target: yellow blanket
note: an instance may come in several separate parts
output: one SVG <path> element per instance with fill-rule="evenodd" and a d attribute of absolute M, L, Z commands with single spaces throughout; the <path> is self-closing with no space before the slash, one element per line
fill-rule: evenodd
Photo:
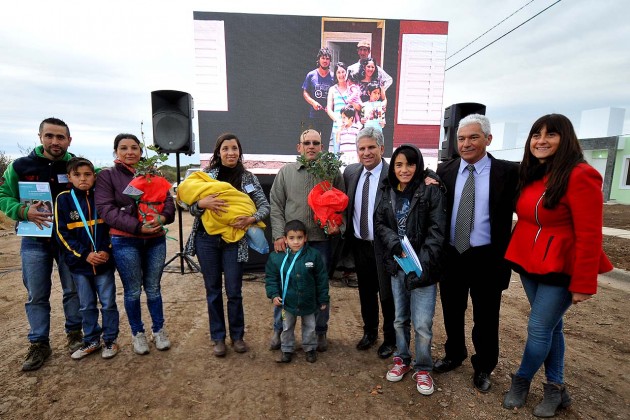
<path fill-rule="evenodd" d="M 228 183 L 212 179 L 206 172 L 198 171 L 188 176 L 177 188 L 177 200 L 190 205 L 209 195 L 218 194 L 219 197 L 227 202 L 227 212 L 218 214 L 209 210 L 205 211 L 201 217 L 202 223 L 208 234 L 215 235 L 220 234 L 224 241 L 230 243 L 237 242 L 245 235 L 245 231 L 230 226 L 238 216 L 252 216 L 257 210 L 255 204 L 248 195 L 238 190 Z M 262 222 L 258 222 L 255 224 L 263 229 L 266 225 Z"/>

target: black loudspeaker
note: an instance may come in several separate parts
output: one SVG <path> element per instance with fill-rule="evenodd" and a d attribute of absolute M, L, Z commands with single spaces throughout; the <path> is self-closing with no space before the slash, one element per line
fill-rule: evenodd
<path fill-rule="evenodd" d="M 459 155 L 457 149 L 457 132 L 459 123 L 461 119 L 471 114 L 478 114 L 485 115 L 486 109 L 485 105 L 477 103 L 458 103 L 445 108 L 443 125 L 444 129 L 444 136 L 438 155 L 440 161 L 450 160 L 458 157 Z"/>
<path fill-rule="evenodd" d="M 151 91 L 152 112 L 153 120 L 153 137 L 154 145 L 157 146 L 162 153 L 183 153 L 189 155 L 194 154 L 194 135 L 192 127 L 192 120 L 194 117 L 192 96 L 185 92 L 169 90 Z"/>

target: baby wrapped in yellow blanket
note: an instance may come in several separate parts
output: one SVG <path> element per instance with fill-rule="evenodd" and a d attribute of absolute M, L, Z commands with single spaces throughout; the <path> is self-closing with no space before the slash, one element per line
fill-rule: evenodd
<path fill-rule="evenodd" d="M 231 184 L 213 179 L 206 172 L 198 171 L 188 176 L 177 188 L 177 201 L 190 205 L 207 196 L 216 194 L 228 204 L 226 208 L 227 212 L 219 212 L 205 211 L 201 217 L 202 222 L 207 233 L 211 235 L 220 234 L 224 241 L 230 243 L 239 241 L 245 234 L 244 230 L 235 228 L 229 225 L 239 216 L 252 216 L 257 210 L 255 204 L 248 195 L 234 188 Z M 253 225 L 264 229 L 265 224 L 261 221 Z"/>

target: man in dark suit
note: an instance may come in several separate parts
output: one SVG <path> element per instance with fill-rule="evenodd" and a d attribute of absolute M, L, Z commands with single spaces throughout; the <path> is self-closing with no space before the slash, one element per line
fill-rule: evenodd
<path fill-rule="evenodd" d="M 378 187 L 383 179 L 387 177 L 389 166 L 382 157 L 384 150 L 384 138 L 381 130 L 370 127 L 360 130 L 357 136 L 357 152 L 360 163 L 352 164 L 347 167 L 343 174 L 349 200 L 347 210 L 346 247 L 350 249 L 354 257 L 357 277 L 364 333 L 356 348 L 365 351 L 375 344 L 378 338 L 379 314 L 379 294 L 383 319 L 383 327 L 384 341 L 377 351 L 380 358 L 389 358 L 394 351 L 396 339 L 393 324 L 395 316 L 394 304 L 389 277 L 383 267 L 383 250 L 374 240 L 373 217 L 376 203 L 380 202 L 381 191 Z"/>
<path fill-rule="evenodd" d="M 474 369 L 473 384 L 479 392 L 487 392 L 491 386 L 490 374 L 497 365 L 499 352 L 499 315 L 502 291 L 508 287 L 511 274 L 510 268 L 504 256 L 511 234 L 514 201 L 518 177 L 518 164 L 494 158 L 485 151 L 492 139 L 489 119 L 483 115 L 473 114 L 461 120 L 458 127 L 457 146 L 460 157 L 440 164 L 437 172 L 447 189 L 447 230 L 450 240 L 445 244 L 446 252 L 445 274 L 440 284 L 440 292 L 447 338 L 445 345 L 445 358 L 435 361 L 434 372 L 445 373 L 461 365 L 467 357 L 465 341 L 465 316 L 469 293 L 472 301 L 473 317 L 472 341 L 476 352 L 470 359 Z"/>

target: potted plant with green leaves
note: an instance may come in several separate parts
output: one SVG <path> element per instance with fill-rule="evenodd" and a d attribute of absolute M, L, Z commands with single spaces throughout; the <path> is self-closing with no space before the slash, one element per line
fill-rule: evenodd
<path fill-rule="evenodd" d="M 152 222 L 153 218 L 152 214 L 160 214 L 164 207 L 168 195 L 167 194 L 171 186 L 170 182 L 164 178 L 157 168 L 158 164 L 167 160 L 168 156 L 160 152 L 158 148 L 152 145 L 146 146 L 141 123 L 141 129 L 142 141 L 141 146 L 145 156 L 138 162 L 134 165 L 135 171 L 134 177 L 122 193 L 130 196 L 135 199 L 138 207 L 138 217 L 141 222 Z M 148 156 L 148 150 L 154 151 L 156 155 Z"/>
<path fill-rule="evenodd" d="M 317 154 L 316 159 L 308 160 L 305 156 L 301 155 L 296 160 L 306 168 L 308 173 L 314 176 L 319 182 L 309 193 L 307 199 L 309 205 L 314 213 L 314 219 L 327 235 L 330 224 L 341 225 L 343 220 L 342 215 L 348 204 L 349 200 L 347 195 L 333 186 L 333 181 L 338 174 L 340 168 L 345 165 L 340 159 L 341 153 L 336 153 L 324 151 Z"/>

